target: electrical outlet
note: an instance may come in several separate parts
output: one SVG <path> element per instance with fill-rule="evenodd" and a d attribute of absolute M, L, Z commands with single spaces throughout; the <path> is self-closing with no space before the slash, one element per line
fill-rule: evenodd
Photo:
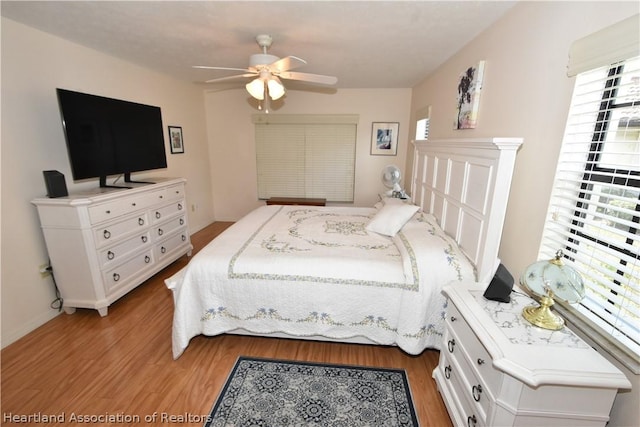
<path fill-rule="evenodd" d="M 39 266 L 39 271 L 42 278 L 45 278 L 51 275 L 51 268 L 50 264 L 46 263 Z"/>

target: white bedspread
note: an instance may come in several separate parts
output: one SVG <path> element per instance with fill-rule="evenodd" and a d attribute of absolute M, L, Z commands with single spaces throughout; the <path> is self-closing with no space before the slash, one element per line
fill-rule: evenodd
<path fill-rule="evenodd" d="M 370 208 L 285 206 L 260 207 L 230 227 L 199 252 L 183 270 L 166 280 L 167 287 L 173 291 L 175 306 L 173 325 L 173 357 L 178 358 L 186 348 L 191 338 L 198 335 L 217 335 L 240 328 L 252 333 L 282 333 L 295 337 L 321 336 L 333 340 L 362 337 L 379 344 L 396 345 L 411 354 L 417 354 L 428 347 L 439 348 L 444 325 L 445 299 L 440 293 L 443 286 L 452 281 L 475 280 L 473 268 L 451 239 L 438 227 L 434 218 L 419 212 L 393 238 L 366 231 L 365 226 L 377 209 Z"/>

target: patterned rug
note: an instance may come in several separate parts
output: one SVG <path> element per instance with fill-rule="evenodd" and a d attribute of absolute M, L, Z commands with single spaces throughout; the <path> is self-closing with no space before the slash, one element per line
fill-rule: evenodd
<path fill-rule="evenodd" d="M 259 426 L 263 427 L 312 426 L 350 427 L 359 426 L 418 426 L 405 370 L 336 365 L 239 357 L 213 408 L 205 426 Z"/>

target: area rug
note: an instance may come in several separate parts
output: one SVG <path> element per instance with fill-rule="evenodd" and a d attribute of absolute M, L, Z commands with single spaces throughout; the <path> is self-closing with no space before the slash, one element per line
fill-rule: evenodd
<path fill-rule="evenodd" d="M 314 363 L 239 357 L 219 396 L 204 426 L 259 426 L 263 427 L 314 426 L 348 427 L 361 426 L 418 426 L 405 370 Z"/>

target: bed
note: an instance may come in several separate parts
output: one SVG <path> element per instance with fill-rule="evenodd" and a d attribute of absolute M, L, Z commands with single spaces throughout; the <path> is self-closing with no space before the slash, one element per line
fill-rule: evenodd
<path fill-rule="evenodd" d="M 411 198 L 405 201 L 384 197 L 373 207 L 263 206 L 253 211 L 226 230 L 194 256 L 186 267 L 165 281 L 174 298 L 173 339 L 173 357 L 177 358 L 184 352 L 192 338 L 199 335 L 212 336 L 227 333 L 364 343 L 397 346 L 409 354 L 419 354 L 426 348 L 440 348 L 447 303 L 440 291 L 445 284 L 472 281 L 483 284 L 491 279 L 499 263 L 497 255 L 516 152 L 523 141 L 517 137 L 420 141 L 415 143 Z"/>

